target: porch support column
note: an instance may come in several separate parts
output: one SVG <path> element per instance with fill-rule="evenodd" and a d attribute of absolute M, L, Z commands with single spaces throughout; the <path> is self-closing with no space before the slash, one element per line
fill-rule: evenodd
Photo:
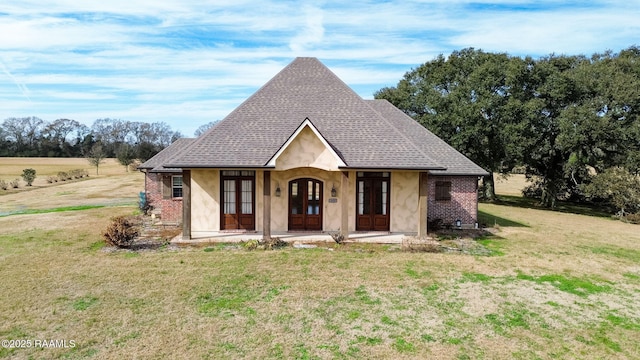
<path fill-rule="evenodd" d="M 347 240 L 349 235 L 348 220 L 348 204 L 350 196 L 349 191 L 349 181 L 348 177 L 349 175 L 348 171 L 342 171 L 341 180 L 341 221 L 340 232 L 343 237 L 343 240 Z"/>
<path fill-rule="evenodd" d="M 182 236 L 183 240 L 191 240 L 191 175 L 190 170 L 183 170 L 182 172 L 183 182 L 182 187 L 183 193 L 182 206 L 183 210 L 182 223 Z"/>
<path fill-rule="evenodd" d="M 262 173 L 264 174 L 263 179 L 263 228 L 263 241 L 269 241 L 271 238 L 271 190 L 271 180 L 270 171 L 266 170 Z"/>
<path fill-rule="evenodd" d="M 423 237 L 427 236 L 427 227 L 428 205 L 428 175 L 425 171 L 424 173 L 420 173 L 419 178 L 419 220 L 418 237 Z"/>

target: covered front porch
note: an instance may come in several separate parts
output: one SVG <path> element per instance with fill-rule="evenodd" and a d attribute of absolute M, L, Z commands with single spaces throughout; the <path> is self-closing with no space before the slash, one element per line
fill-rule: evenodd
<path fill-rule="evenodd" d="M 330 171 L 308 167 L 278 171 L 257 169 L 249 171 L 207 169 L 183 170 L 183 240 L 188 241 L 207 238 L 251 239 L 277 237 L 287 240 L 293 237 L 307 239 L 313 234 L 312 241 L 332 240 L 330 234 L 339 232 L 344 239 L 373 238 L 365 234 L 375 234 L 378 240 L 382 234 L 409 234 L 426 235 L 427 226 L 427 173 L 415 171 L 370 172 L 366 171 Z M 226 189 L 227 183 L 244 190 L 229 196 Z M 237 221 L 228 209 L 235 209 L 236 213 L 247 210 Z M 240 181 L 231 178 L 231 174 L 240 173 Z M 235 202 L 227 206 L 229 198 Z"/>
<path fill-rule="evenodd" d="M 341 157 L 307 118 L 263 167 L 235 169 L 227 168 L 222 169 L 208 168 L 183 169 L 183 240 L 203 238 L 208 234 L 219 232 L 218 238 L 243 238 L 223 231 L 244 230 L 254 232 L 247 237 L 267 239 L 277 236 L 283 239 L 296 238 L 315 240 L 331 239 L 330 233 L 340 233 L 345 240 L 361 232 L 394 233 L 401 234 L 412 232 L 422 236 L 427 234 L 427 171 L 419 169 L 348 168 Z"/>

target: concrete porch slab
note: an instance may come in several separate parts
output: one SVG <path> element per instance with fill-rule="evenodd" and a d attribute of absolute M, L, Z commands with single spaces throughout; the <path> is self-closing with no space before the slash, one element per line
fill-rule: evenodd
<path fill-rule="evenodd" d="M 262 240 L 262 232 L 211 232 L 193 238 L 189 240 L 183 240 L 181 236 L 174 238 L 170 243 L 180 245 L 199 245 L 211 243 L 232 243 L 251 240 Z M 353 232 L 349 234 L 349 238 L 345 243 L 368 243 L 391 244 L 401 244 L 403 238 L 410 236 L 415 236 L 415 233 L 366 232 Z M 335 242 L 329 233 L 321 232 L 275 232 L 270 236 L 292 243 L 331 242 Z"/>

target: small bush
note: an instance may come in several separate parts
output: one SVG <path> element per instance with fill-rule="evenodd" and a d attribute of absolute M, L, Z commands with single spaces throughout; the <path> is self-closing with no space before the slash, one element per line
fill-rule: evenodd
<path fill-rule="evenodd" d="M 62 172 L 58 172 L 57 177 L 59 181 L 66 181 L 68 178 L 69 177 L 67 172 L 61 171 Z"/>
<path fill-rule="evenodd" d="M 17 189 L 19 186 L 19 179 L 14 179 L 14 180 L 10 182 L 10 186 L 15 189 Z"/>
<path fill-rule="evenodd" d="M 57 177 L 52 176 L 48 176 L 46 179 L 47 183 L 51 183 L 50 184 L 58 181 Z"/>
<path fill-rule="evenodd" d="M 5 190 L 7 190 L 9 185 L 8 184 L 6 181 L 2 180 L 0 180 L 0 189 Z"/>
<path fill-rule="evenodd" d="M 139 235 L 139 231 L 136 225 L 128 218 L 124 216 L 113 217 L 111 223 L 103 234 L 105 241 L 108 245 L 124 248 L 131 246 L 134 239 Z"/>
<path fill-rule="evenodd" d="M 258 249 L 263 250 L 272 250 L 284 247 L 289 246 L 289 243 L 277 237 L 273 237 L 268 240 L 264 241 L 256 240 L 254 239 L 240 242 L 240 246 L 244 249 L 250 251 Z"/>
<path fill-rule="evenodd" d="M 76 169 L 69 171 L 68 176 L 69 178 L 78 179 L 88 176 L 88 171 L 85 169 Z"/>
<path fill-rule="evenodd" d="M 25 182 L 27 186 L 32 186 L 32 184 L 36 177 L 36 170 L 31 168 L 27 168 L 29 169 L 24 169 L 22 174 L 21 176 Z"/>
<path fill-rule="evenodd" d="M 344 241 L 344 235 L 343 235 L 339 232 L 335 232 L 337 233 L 331 233 L 331 236 L 336 243 L 338 244 L 342 244 Z"/>
<path fill-rule="evenodd" d="M 263 245 L 266 251 L 267 250 L 272 250 L 278 248 L 286 247 L 289 246 L 289 243 L 277 237 L 273 237 L 268 240 L 262 243 L 261 245 Z"/>
<path fill-rule="evenodd" d="M 249 240 L 241 242 L 241 246 L 245 249 L 251 251 L 251 250 L 255 250 L 258 248 L 259 242 L 258 240 Z"/>
<path fill-rule="evenodd" d="M 634 214 L 628 214 L 622 217 L 621 220 L 633 224 L 640 224 L 640 213 L 636 213 Z"/>

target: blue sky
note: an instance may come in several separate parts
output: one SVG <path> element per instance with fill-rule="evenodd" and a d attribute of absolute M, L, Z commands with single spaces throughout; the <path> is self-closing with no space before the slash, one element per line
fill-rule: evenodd
<path fill-rule="evenodd" d="M 0 121 L 10 117 L 36 116 L 49 121 L 67 117 L 88 125 L 98 118 L 118 118 L 131 121 L 163 121 L 190 137 L 199 125 L 224 117 L 297 56 L 316 56 L 364 98 L 371 98 L 374 91 L 386 86 L 394 86 L 407 71 L 442 54 L 469 47 L 521 56 L 541 57 L 550 54 L 591 54 L 608 50 L 617 51 L 640 43 L 640 0 L 567 1 L 489 0 L 465 1 L 461 0 L 313 1 L 175 0 L 46 1 L 30 0 L 4 0 L 0 6 L 0 101 Z"/>

